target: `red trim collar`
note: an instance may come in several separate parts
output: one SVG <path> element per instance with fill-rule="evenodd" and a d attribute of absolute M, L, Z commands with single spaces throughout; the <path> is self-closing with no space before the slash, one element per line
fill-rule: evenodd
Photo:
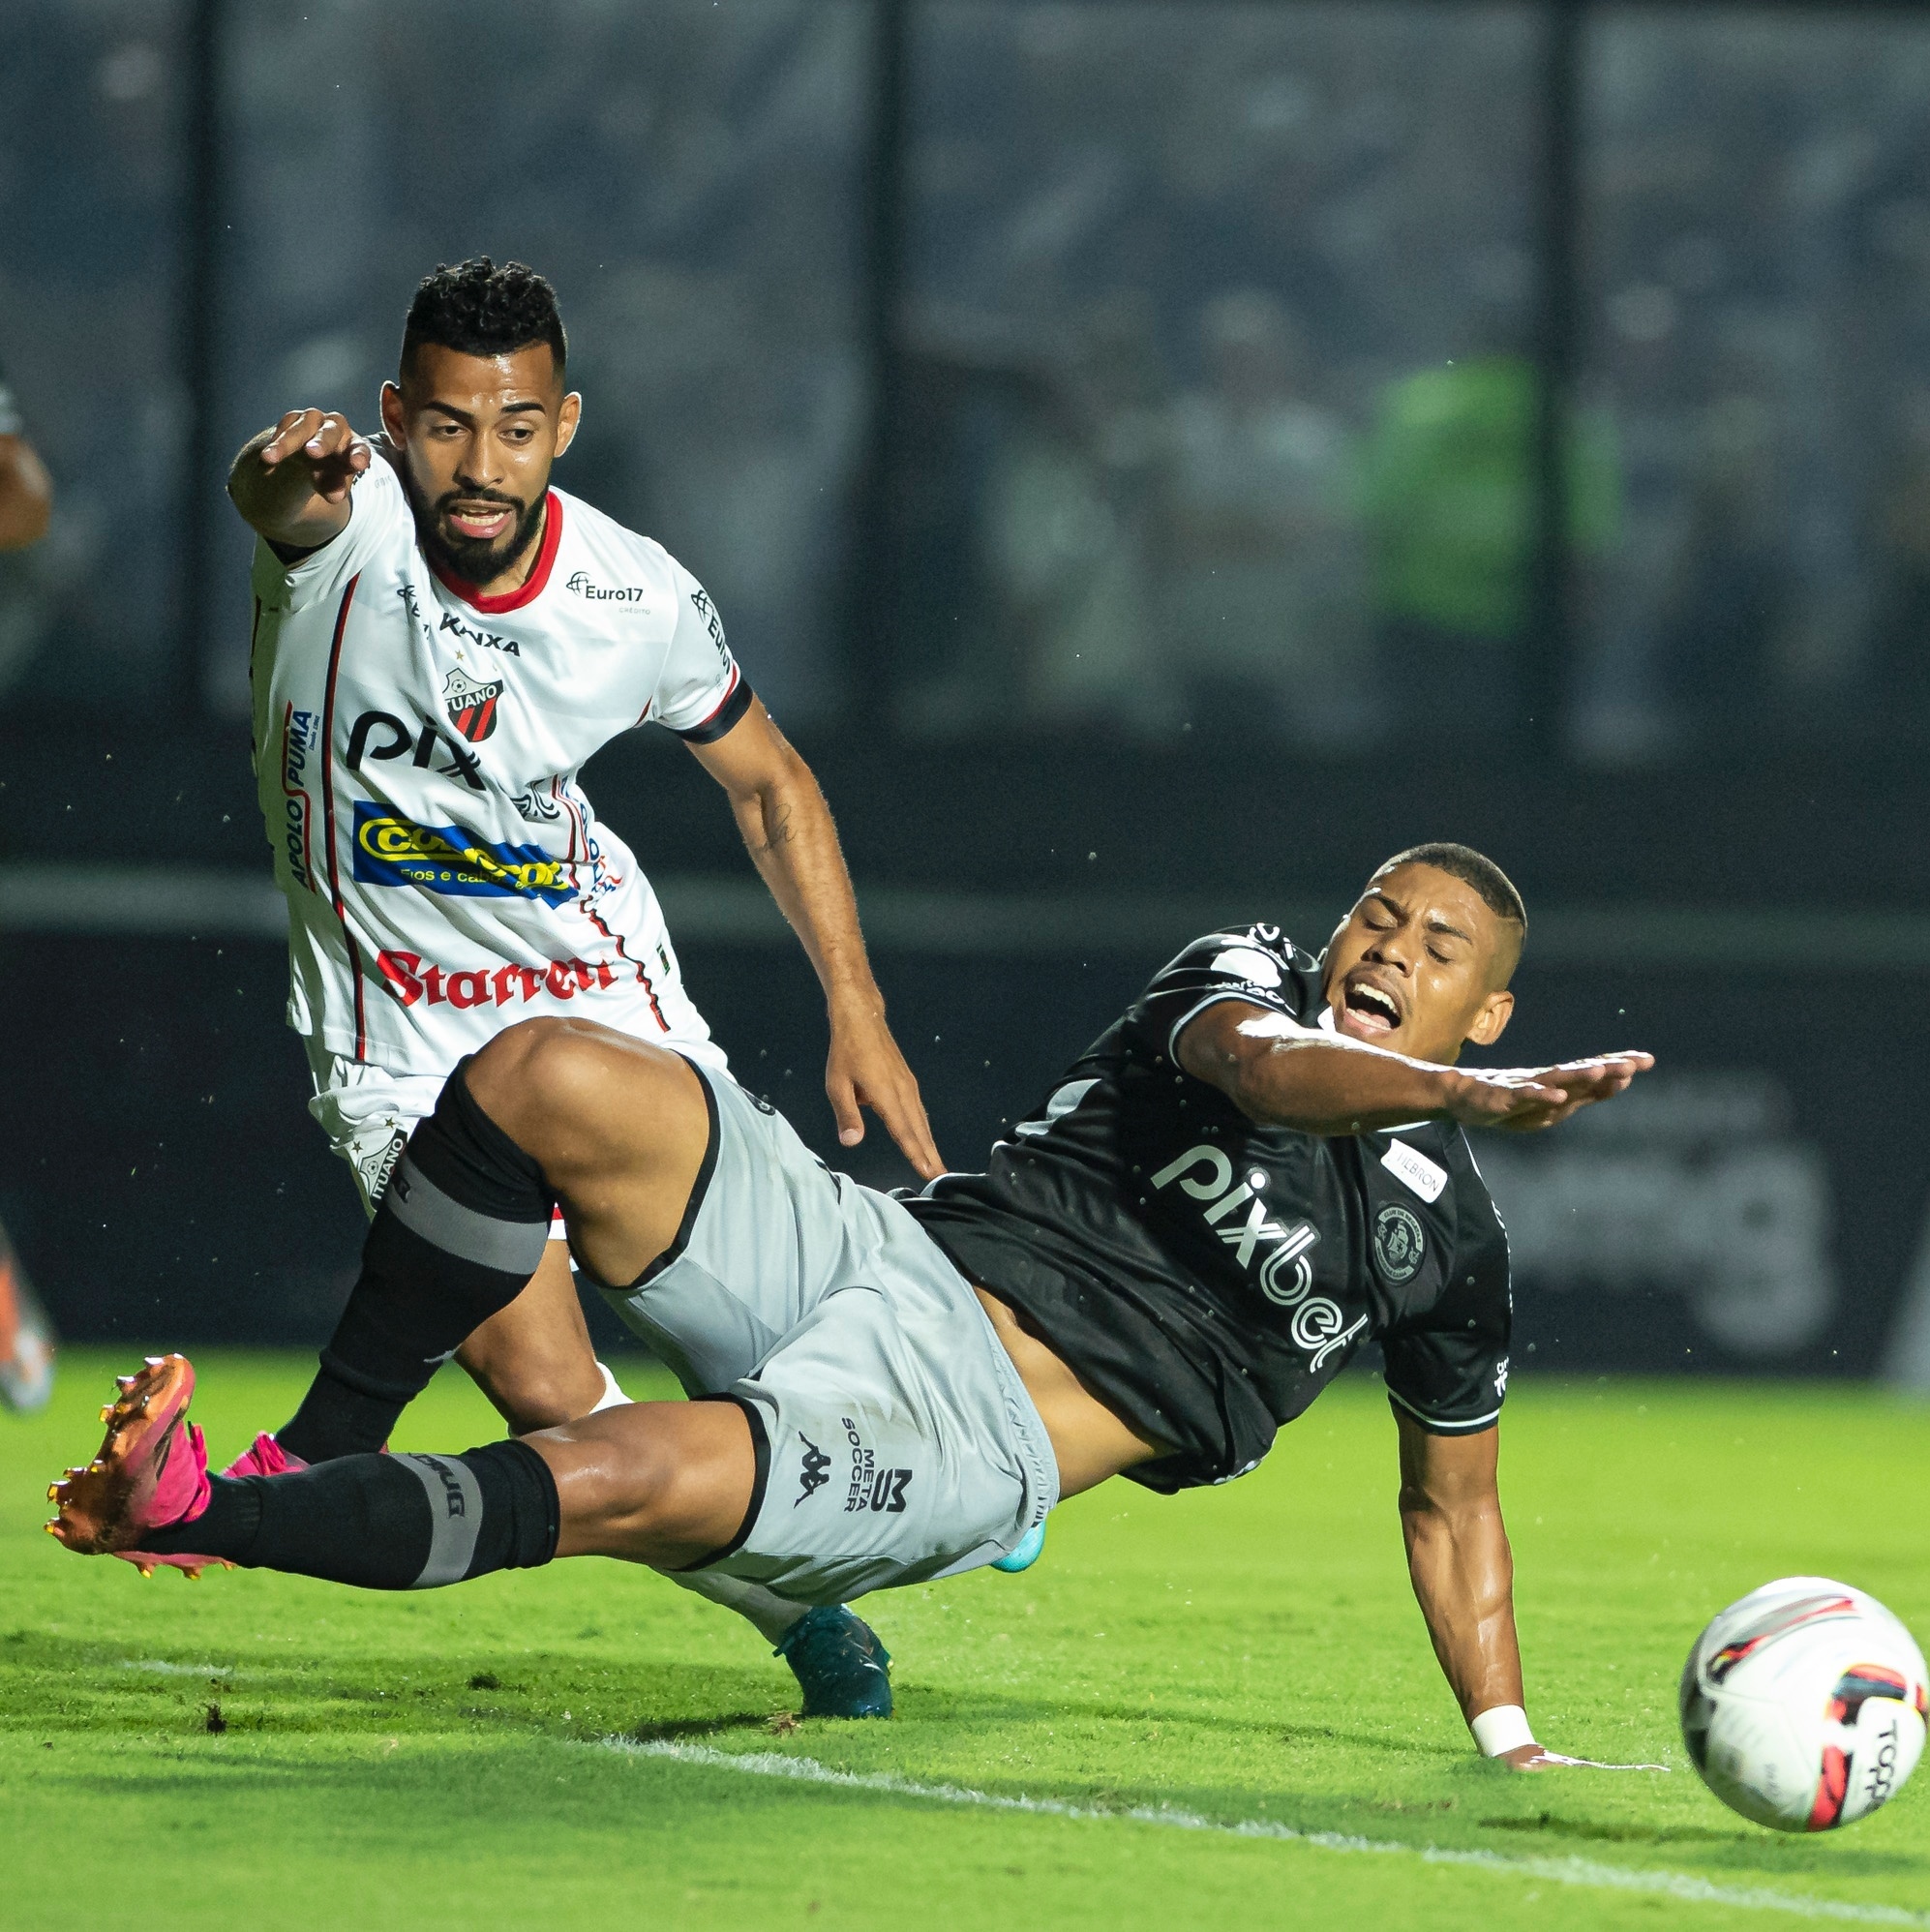
<path fill-rule="evenodd" d="M 431 567 L 442 585 L 481 614 L 498 615 L 520 609 L 533 600 L 546 588 L 561 540 L 563 514 L 560 500 L 554 491 L 546 494 L 545 524 L 536 562 L 525 584 L 513 591 L 497 596 L 485 595 L 474 587 L 445 572 L 431 559 Z"/>

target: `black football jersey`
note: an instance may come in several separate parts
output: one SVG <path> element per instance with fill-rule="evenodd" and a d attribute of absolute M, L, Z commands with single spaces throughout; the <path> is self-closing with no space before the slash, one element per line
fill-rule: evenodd
<path fill-rule="evenodd" d="M 1266 923 L 1202 937 L 1181 953 L 992 1153 L 986 1173 L 945 1175 L 905 1204 L 968 1279 L 1008 1300 L 1101 1399 L 1139 1433 L 1172 1451 L 1126 1473 L 1151 1489 L 1170 1491 L 1243 1475 L 1367 1342 L 1380 1344 L 1390 1401 L 1435 1433 L 1476 1433 L 1497 1419 L 1507 1382 L 1511 1306 L 1506 1236 L 1459 1126 L 1425 1122 L 1344 1138 L 1255 1124 L 1218 1089 L 1186 1073 L 1174 1057 L 1178 1034 L 1206 1008 L 1224 999 L 1248 1002 L 1310 1025 L 1328 1025 L 1318 962 Z"/>

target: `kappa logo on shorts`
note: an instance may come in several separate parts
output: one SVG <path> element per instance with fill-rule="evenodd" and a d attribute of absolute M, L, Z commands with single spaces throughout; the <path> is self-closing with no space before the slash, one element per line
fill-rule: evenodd
<path fill-rule="evenodd" d="M 808 1498 L 820 1489 L 828 1485 L 829 1478 L 828 1473 L 831 1459 L 799 1432 L 799 1439 L 803 1446 L 803 1456 L 800 1473 L 800 1494 L 794 1501 L 794 1508 Z"/>
<path fill-rule="evenodd" d="M 914 1474 L 910 1468 L 878 1466 L 875 1451 L 863 1444 L 854 1418 L 840 1417 L 851 1454 L 851 1469 L 845 1503 L 845 1513 L 860 1512 L 904 1513 L 907 1507 L 906 1493 Z"/>

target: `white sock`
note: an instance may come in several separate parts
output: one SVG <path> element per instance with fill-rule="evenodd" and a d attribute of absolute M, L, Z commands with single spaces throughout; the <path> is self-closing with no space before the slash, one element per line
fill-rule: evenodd
<path fill-rule="evenodd" d="M 626 1405 L 632 1401 L 621 1389 L 608 1366 L 598 1361 L 596 1365 L 604 1380 L 604 1392 L 592 1408 L 592 1413 L 622 1405 Z"/>
<path fill-rule="evenodd" d="M 774 1646 L 804 1614 L 808 1606 L 778 1595 L 762 1585 L 715 1572 L 660 1572 L 676 1584 L 741 1615 Z"/>

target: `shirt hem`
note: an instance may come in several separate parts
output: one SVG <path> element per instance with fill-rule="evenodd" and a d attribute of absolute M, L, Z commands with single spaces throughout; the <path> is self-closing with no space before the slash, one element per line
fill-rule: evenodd
<path fill-rule="evenodd" d="M 1411 1415 L 1432 1433 L 1443 1434 L 1457 1434 L 1476 1433 L 1496 1422 L 1501 1412 L 1501 1404 L 1480 1417 L 1468 1419 L 1447 1419 L 1432 1415 L 1399 1394 L 1390 1384 L 1385 1390 L 1391 1402 Z"/>

